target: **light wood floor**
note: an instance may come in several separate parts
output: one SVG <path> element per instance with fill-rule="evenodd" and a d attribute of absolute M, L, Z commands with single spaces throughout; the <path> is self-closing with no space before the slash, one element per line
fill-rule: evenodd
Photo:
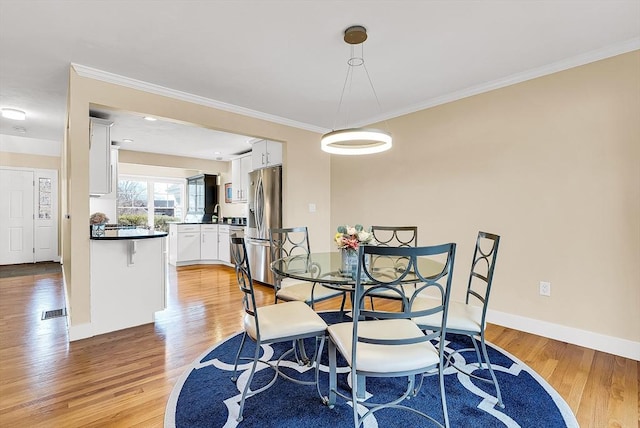
<path fill-rule="evenodd" d="M 240 296 L 232 269 L 216 266 L 170 268 L 169 308 L 161 314 L 155 323 L 74 342 L 68 344 L 65 318 L 40 319 L 43 311 L 62 308 L 64 304 L 61 274 L 48 274 L 0 279 L 0 427 L 133 427 L 162 427 L 167 398 L 176 380 L 190 363 L 209 347 L 241 329 Z M 487 334 L 489 340 L 521 359 L 544 377 L 568 403 L 576 415 L 581 427 L 639 427 L 639 362 L 496 326 L 490 326 Z M 272 303 L 272 289 L 260 287 L 261 301 Z M 318 309 L 339 308 L 339 300 L 319 304 Z M 119 308 L 113 307 L 115 317 Z"/>

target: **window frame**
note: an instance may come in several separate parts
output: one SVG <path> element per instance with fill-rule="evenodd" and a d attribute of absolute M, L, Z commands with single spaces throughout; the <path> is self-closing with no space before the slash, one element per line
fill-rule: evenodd
<path fill-rule="evenodd" d="M 147 182 L 147 227 L 154 228 L 155 207 L 154 190 L 155 183 L 170 184 L 181 185 L 181 196 L 182 200 L 181 207 L 181 214 L 179 218 L 180 223 L 184 220 L 184 216 L 186 212 L 186 208 L 185 204 L 186 198 L 186 178 L 163 177 L 155 176 L 124 174 L 118 174 L 118 188 L 120 181 L 130 181 Z M 120 207 L 116 205 L 116 215 L 119 216 L 118 211 Z"/>

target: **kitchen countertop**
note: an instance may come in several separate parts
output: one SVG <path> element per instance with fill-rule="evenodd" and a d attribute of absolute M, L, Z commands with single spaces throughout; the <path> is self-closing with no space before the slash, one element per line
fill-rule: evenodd
<path fill-rule="evenodd" d="M 143 229 L 118 229 L 116 230 L 106 230 L 103 236 L 98 237 L 90 236 L 90 239 L 95 240 L 123 240 L 140 239 L 159 238 L 167 236 L 167 232 Z"/>

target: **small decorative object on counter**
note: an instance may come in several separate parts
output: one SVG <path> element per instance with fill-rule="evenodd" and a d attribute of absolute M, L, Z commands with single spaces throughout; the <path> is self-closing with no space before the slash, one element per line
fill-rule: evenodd
<path fill-rule="evenodd" d="M 374 237 L 370 231 L 365 231 L 362 225 L 357 224 L 353 227 L 346 225 L 342 225 L 337 228 L 337 232 L 334 238 L 337 245 L 341 252 L 342 257 L 340 273 L 345 276 L 353 277 L 357 271 L 358 259 L 358 250 L 360 245 L 370 243 Z"/>
<path fill-rule="evenodd" d="M 100 237 L 104 236 L 106 223 L 110 220 L 104 213 L 96 212 L 90 215 L 91 235 L 93 237 Z"/>

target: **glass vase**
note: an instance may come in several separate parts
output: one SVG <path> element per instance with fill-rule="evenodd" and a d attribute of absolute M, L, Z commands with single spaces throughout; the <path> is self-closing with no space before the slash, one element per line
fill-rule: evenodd
<path fill-rule="evenodd" d="M 358 251 L 353 249 L 341 249 L 341 273 L 343 276 L 354 277 L 357 270 L 358 262 Z"/>
<path fill-rule="evenodd" d="M 91 236 L 94 237 L 103 237 L 105 233 L 105 224 L 94 224 L 92 225 L 91 226 Z"/>

